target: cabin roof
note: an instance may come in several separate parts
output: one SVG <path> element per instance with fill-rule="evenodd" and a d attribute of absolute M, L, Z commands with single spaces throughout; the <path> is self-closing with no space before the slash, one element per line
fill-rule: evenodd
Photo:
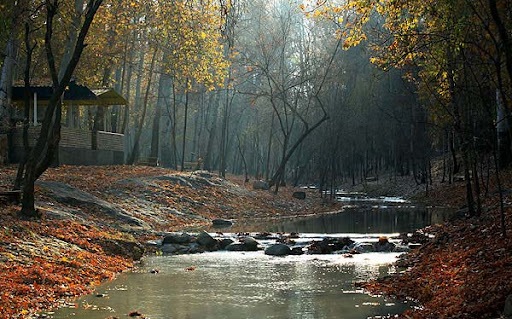
<path fill-rule="evenodd" d="M 64 104 L 79 105 L 98 105 L 102 106 L 115 105 L 127 105 L 127 100 L 113 89 L 109 88 L 104 88 L 91 90 L 87 86 L 76 84 L 76 82 L 72 81 L 65 90 L 63 101 Z M 44 105 L 48 103 L 53 92 L 53 88 L 50 86 L 33 86 L 29 87 L 30 95 L 31 100 L 36 93 L 38 104 Z M 23 102 L 24 92 L 24 86 L 13 86 L 12 93 L 12 101 L 17 104 Z"/>

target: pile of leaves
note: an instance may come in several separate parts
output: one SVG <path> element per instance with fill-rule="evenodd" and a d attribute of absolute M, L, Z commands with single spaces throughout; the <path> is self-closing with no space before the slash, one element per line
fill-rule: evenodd
<path fill-rule="evenodd" d="M 133 261 L 126 257 L 108 254 L 96 241 L 103 240 L 110 238 L 116 240 L 127 236 L 110 230 L 106 231 L 93 226 L 88 226 L 72 221 L 55 220 L 23 221 L 16 217 L 17 208 L 13 206 L 5 207 L 0 217 L 0 288 L 3 287 L 0 297 L 0 312 L 3 318 L 23 318 L 28 317 L 38 311 L 58 306 L 66 302 L 66 298 L 82 295 L 89 292 L 102 281 L 113 278 L 116 274 L 133 266 Z"/>
<path fill-rule="evenodd" d="M 431 242 L 403 257 L 398 264 L 407 267 L 405 271 L 366 284 L 365 288 L 374 293 L 396 296 L 401 299 L 410 298 L 418 302 L 419 307 L 410 310 L 401 315 L 402 318 L 497 318 L 502 313 L 506 297 L 512 293 L 512 220 L 512 210 L 508 197 L 505 198 L 506 229 L 508 233 L 506 237 L 502 237 L 501 216 L 499 208 L 499 196 L 494 192 L 489 192 L 483 201 L 484 209 L 481 216 L 469 218 L 462 217 L 445 224 L 428 227 L 424 231 L 435 236 Z M 459 208 L 463 203 L 465 189 L 461 182 L 437 188 L 429 197 L 432 202 L 450 204 Z M 512 181 L 509 171 L 503 175 L 506 181 Z"/>

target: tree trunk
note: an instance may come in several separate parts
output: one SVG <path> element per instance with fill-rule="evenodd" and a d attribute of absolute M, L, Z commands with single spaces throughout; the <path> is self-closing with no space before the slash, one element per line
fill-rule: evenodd
<path fill-rule="evenodd" d="M 497 6 L 497 0 L 488 0 L 489 5 L 492 18 L 497 27 L 500 38 L 502 42 L 502 49 L 504 53 L 505 57 L 505 61 L 506 67 L 510 80 L 512 81 L 512 41 L 510 38 L 510 31 L 512 30 L 507 30 L 507 27 L 504 22 L 500 14 L 499 10 Z"/>
<path fill-rule="evenodd" d="M 272 186 L 279 182 L 282 177 L 284 177 L 284 172 L 286 165 L 288 161 L 294 153 L 297 148 L 306 138 L 306 137 L 322 124 L 322 123 L 330 118 L 325 114 L 321 119 L 317 121 L 314 125 L 306 129 L 293 145 L 287 152 L 283 159 L 282 159 L 280 164 L 277 170 L 273 176 L 269 184 Z M 277 192 L 277 186 L 276 189 Z"/>
<path fill-rule="evenodd" d="M 0 81 L 0 132 L 7 132 L 11 124 L 9 107 L 10 103 L 9 97 L 12 90 L 13 75 L 13 71 L 16 61 L 16 52 L 15 48 L 16 46 L 14 32 L 12 32 L 7 42 L 5 52 L 6 55 L 3 63 L 1 72 Z"/>
<path fill-rule="evenodd" d="M 189 98 L 189 92 L 187 88 L 185 94 L 184 116 L 183 132 L 181 162 L 181 171 L 184 171 L 185 166 L 186 148 L 187 127 L 188 119 Z"/>
<path fill-rule="evenodd" d="M 55 64 L 55 59 L 52 46 L 53 20 L 57 13 L 58 4 L 58 0 L 46 0 L 47 15 L 46 22 L 45 45 L 48 67 L 52 78 L 53 86 L 53 92 L 48 103 L 44 118 L 41 127 L 40 134 L 35 145 L 32 149 L 27 160 L 23 182 L 23 187 L 22 208 L 20 212 L 20 216 L 29 218 L 36 217 L 40 217 L 40 213 L 36 211 L 35 207 L 34 188 L 35 182 L 40 176 L 49 166 L 58 148 L 60 139 L 61 103 L 62 96 L 80 59 L 82 52 L 85 47 L 84 42 L 90 26 L 99 7 L 101 6 L 102 0 L 89 0 L 85 17 L 76 42 L 72 57 L 66 67 L 62 77 L 60 80 L 58 74 Z"/>
<path fill-rule="evenodd" d="M 25 25 L 25 38 L 26 60 L 24 74 L 24 106 L 23 129 L 23 154 L 18 167 L 15 183 L 13 188 L 16 190 L 20 190 L 23 183 L 23 177 L 25 170 L 25 166 L 27 161 L 27 157 L 30 152 L 29 140 L 28 137 L 30 122 L 30 76 L 30 71 L 32 63 L 32 55 L 37 43 L 32 46 L 30 44 L 29 34 L 30 32 L 30 28 L 28 22 Z"/>
<path fill-rule="evenodd" d="M 213 113 L 211 117 L 211 123 L 209 131 L 208 129 L 209 134 L 207 146 L 206 151 L 204 157 L 204 170 L 213 170 L 213 154 L 215 139 L 216 141 L 217 131 L 218 111 L 220 99 L 220 93 L 216 92 L 213 97 L 213 101 L 209 107 L 213 109 Z"/>
<path fill-rule="evenodd" d="M 160 126 L 162 110 L 166 105 L 165 101 L 169 98 L 170 93 L 171 79 L 169 75 L 162 73 L 159 78 L 158 97 L 156 105 L 155 114 L 153 121 L 153 125 L 150 157 L 156 158 L 159 156 L 160 142 Z"/>
<path fill-rule="evenodd" d="M 136 161 L 139 155 L 139 147 L 140 139 L 142 132 L 147 111 L 147 109 L 153 74 L 158 48 L 155 48 L 152 56 L 150 68 L 148 74 L 149 77 L 144 98 L 143 107 L 142 112 L 137 130 L 134 141 L 134 145 L 131 153 L 128 159 L 128 164 L 133 165 Z"/>

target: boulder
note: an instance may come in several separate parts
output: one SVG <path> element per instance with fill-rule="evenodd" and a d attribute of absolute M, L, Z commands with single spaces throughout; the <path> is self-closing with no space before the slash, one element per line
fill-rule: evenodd
<path fill-rule="evenodd" d="M 294 198 L 304 200 L 306 197 L 306 193 L 303 191 L 297 191 L 292 194 L 293 199 Z"/>
<path fill-rule="evenodd" d="M 227 238 L 223 238 L 223 239 L 218 240 L 219 249 L 226 249 L 226 247 L 234 242 L 232 239 Z"/>
<path fill-rule="evenodd" d="M 204 232 L 199 233 L 196 239 L 196 242 L 200 245 L 207 248 L 208 249 L 212 249 L 217 247 L 218 243 L 211 235 L 206 232 L 202 231 Z"/>
<path fill-rule="evenodd" d="M 396 245 L 390 242 L 386 236 L 380 236 L 379 239 L 373 246 L 375 252 L 390 252 L 395 250 Z"/>
<path fill-rule="evenodd" d="M 334 252 L 344 251 L 348 251 L 355 242 L 348 237 L 338 238 L 327 237 L 322 239 L 322 241 L 313 241 L 308 247 L 308 254 L 330 254 Z"/>
<path fill-rule="evenodd" d="M 270 188 L 270 184 L 269 186 L 268 182 L 261 180 L 257 180 L 253 182 L 253 189 L 258 190 L 269 190 Z"/>
<path fill-rule="evenodd" d="M 504 310 L 503 314 L 504 318 L 508 319 L 512 319 L 512 293 L 510 296 L 509 294 L 505 301 Z"/>
<path fill-rule="evenodd" d="M 249 236 L 240 239 L 240 242 L 233 242 L 229 244 L 225 247 L 226 250 L 231 251 L 254 251 L 258 250 L 258 245 L 259 243 L 253 238 Z"/>
<path fill-rule="evenodd" d="M 131 258 L 134 260 L 140 260 L 143 256 L 145 249 L 143 245 L 135 241 L 126 240 L 120 239 L 114 240 L 116 239 L 97 238 L 90 241 L 101 246 L 106 253 L 113 255 L 120 255 Z"/>
<path fill-rule="evenodd" d="M 196 243 L 189 243 L 187 244 L 166 244 L 162 245 L 161 249 L 162 253 L 167 254 L 190 254 L 204 252 L 204 249 L 201 247 Z"/>
<path fill-rule="evenodd" d="M 162 253 L 167 254 L 174 254 L 178 252 L 179 248 L 179 246 L 174 244 L 166 244 L 161 246 L 163 247 L 159 248 L 161 249 Z"/>
<path fill-rule="evenodd" d="M 246 248 L 247 251 L 254 251 L 258 250 L 258 245 L 259 243 L 252 237 L 249 236 L 245 237 L 240 240 Z"/>
<path fill-rule="evenodd" d="M 64 183 L 53 181 L 37 181 L 37 185 L 46 190 L 48 195 L 58 202 L 63 204 L 77 207 L 90 209 L 99 215 L 112 218 L 111 226 L 116 226 L 120 228 L 130 228 L 151 229 L 150 225 L 138 218 L 133 216 L 129 212 L 114 204 L 106 201 L 86 192 Z"/>
<path fill-rule="evenodd" d="M 329 243 L 329 238 L 325 238 L 321 241 L 314 241 L 307 247 L 308 251 L 308 254 L 329 254 L 333 252 L 333 248 L 332 247 Z"/>
<path fill-rule="evenodd" d="M 233 242 L 225 247 L 225 250 L 230 251 L 245 251 L 246 249 L 243 243 L 239 243 Z"/>
<path fill-rule="evenodd" d="M 347 247 L 349 252 L 352 253 L 366 253 L 374 251 L 374 248 L 372 244 L 370 243 L 362 243 L 356 242 Z"/>
<path fill-rule="evenodd" d="M 290 254 L 291 253 L 291 249 L 287 245 L 278 243 L 279 244 L 274 244 L 267 247 L 264 252 L 266 255 L 279 256 L 285 256 Z"/>
<path fill-rule="evenodd" d="M 300 255 L 304 254 L 303 247 L 299 246 L 295 246 L 291 248 L 290 254 L 293 255 Z"/>
<path fill-rule="evenodd" d="M 231 220 L 221 219 L 213 219 L 212 221 L 212 225 L 215 227 L 229 227 L 233 225 L 233 222 Z"/>
<path fill-rule="evenodd" d="M 193 237 L 189 234 L 185 233 L 170 233 L 172 234 L 167 234 L 163 239 L 162 245 L 163 244 L 187 244 L 191 242 Z"/>
<path fill-rule="evenodd" d="M 197 243 L 190 243 L 187 247 L 185 253 L 191 254 L 200 253 L 204 252 L 204 249 Z"/>

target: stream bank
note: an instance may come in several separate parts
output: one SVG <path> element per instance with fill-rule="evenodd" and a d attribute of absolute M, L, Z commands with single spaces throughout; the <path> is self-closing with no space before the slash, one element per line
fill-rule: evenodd
<path fill-rule="evenodd" d="M 7 318 L 30 318 L 39 310 L 66 304 L 72 298 L 89 292 L 102 282 L 134 266 L 134 261 L 141 256 L 137 243 L 156 238 L 155 232 L 160 232 L 194 228 L 210 224 L 214 218 L 245 220 L 253 218 L 272 219 L 281 216 L 302 216 L 338 210 L 341 206 L 324 201 L 315 190 L 308 190 L 305 201 L 293 198 L 294 188 L 283 188 L 277 196 L 265 191 L 253 191 L 251 186 L 220 179 L 214 175 L 194 177 L 190 172 L 184 174 L 159 168 L 124 166 L 102 167 L 77 167 L 66 166 L 48 170 L 41 180 L 64 184 L 93 196 L 93 205 L 81 195 L 61 198 L 41 185 L 37 186 L 38 207 L 44 212 L 42 221 L 21 221 L 16 217 L 17 205 L 2 203 L 0 242 L 0 287 L 11 287 L 1 293 L 0 300 L 0 312 Z M 491 183 L 488 194 L 484 201 L 485 213 L 479 218 L 459 219 L 445 225 L 433 226 L 425 230 L 436 236 L 432 242 L 409 254 L 401 263 L 407 270 L 399 274 L 372 282 L 365 286 L 369 291 L 417 299 L 423 307 L 404 313 L 403 318 L 496 318 L 504 315 L 505 300 L 511 293 L 512 244 L 509 238 L 501 238 L 497 195 Z M 455 209 L 463 206 L 464 190 L 462 182 L 449 185 L 437 184 L 430 192 L 429 201 L 432 206 L 450 206 Z M 0 171 L 1 185 L 11 185 L 16 167 L 7 167 Z M 503 178 L 506 190 L 512 188 L 512 175 L 508 171 Z M 506 229 L 511 230 L 511 208 L 506 204 Z M 380 189 L 389 189 L 381 179 L 378 183 Z M 121 224 L 115 217 L 128 214 Z M 511 202 L 510 192 L 505 192 L 506 203 Z M 419 195 L 424 187 L 418 186 Z M 387 193 L 378 195 L 397 195 Z"/>
<path fill-rule="evenodd" d="M 253 190 L 250 185 L 239 184 L 206 172 L 180 172 L 156 167 L 134 166 L 63 166 L 47 170 L 36 185 L 36 206 L 43 214 L 42 220 L 22 221 L 16 216 L 20 206 L 1 200 L 0 229 L 0 287 L 9 287 L 0 293 L 0 312 L 4 318 L 33 318 L 39 311 L 64 305 L 74 297 L 89 293 L 102 282 L 113 278 L 121 272 L 132 269 L 147 248 L 140 244 L 158 237 L 160 233 L 210 225 L 213 219 L 223 219 L 274 218 L 278 216 L 290 216 L 305 215 L 339 209 L 339 205 L 324 202 L 315 191 L 308 191 L 305 200 L 292 198 L 294 188 L 282 188 L 278 196 L 263 190 Z M 0 185 L 7 189 L 12 185 L 16 172 L 16 166 L 7 166 L 0 169 Z"/>
<path fill-rule="evenodd" d="M 400 298 L 408 298 L 416 301 L 422 306 L 405 311 L 399 318 L 463 318 L 467 319 L 494 318 L 512 318 L 512 240 L 512 205 L 511 207 L 512 172 L 508 170 L 501 173 L 504 192 L 504 208 L 506 236 L 503 236 L 499 198 L 495 181 L 491 179 L 486 192 L 482 197 L 483 214 L 470 218 L 465 216 L 465 187 L 464 182 L 437 184 L 424 199 L 429 206 L 443 205 L 459 212 L 455 218 L 448 222 L 427 227 L 422 231 L 434 237 L 429 242 L 408 254 L 402 256 L 397 263 L 403 269 L 399 273 L 367 283 L 362 286 L 372 293 L 384 294 Z"/>

